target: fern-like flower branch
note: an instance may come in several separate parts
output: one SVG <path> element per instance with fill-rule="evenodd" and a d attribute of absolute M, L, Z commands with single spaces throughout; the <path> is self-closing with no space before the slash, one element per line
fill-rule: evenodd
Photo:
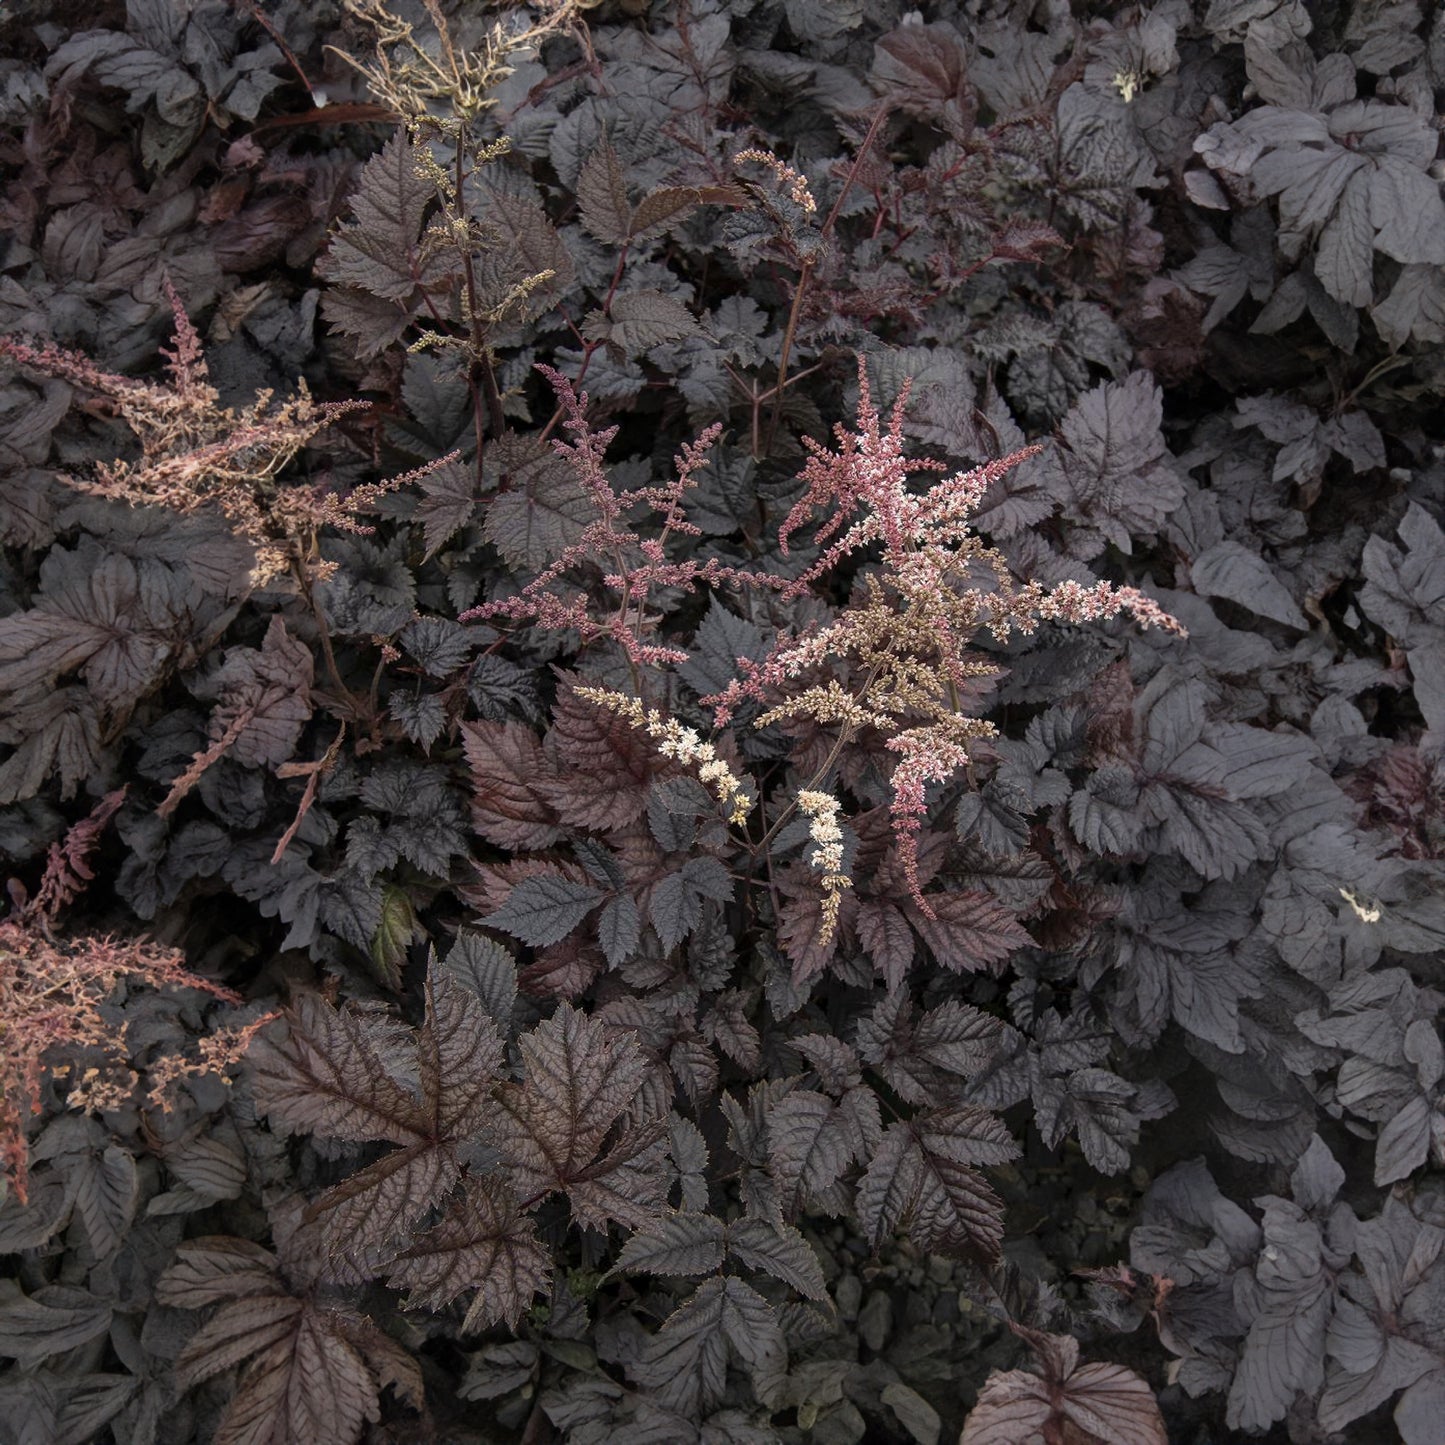
<path fill-rule="evenodd" d="M 657 620 L 647 607 L 652 589 L 728 584 L 783 587 L 781 580 L 759 573 L 726 566 L 713 557 L 702 563 L 691 559 L 669 560 L 666 547 L 671 536 L 699 536 L 701 530 L 685 518 L 683 503 L 721 433 L 721 425 L 709 426 L 674 458 L 675 476 L 661 485 L 616 491 L 606 473 L 603 457 L 618 428 L 593 431 L 586 417 L 587 392 L 577 393 L 565 375 L 545 366 L 537 368 L 548 378 L 561 403 L 573 441 L 554 440 L 551 445 L 585 490 L 596 514 L 577 539 L 515 595 L 476 606 L 461 615 L 461 622 L 502 617 L 531 622 L 550 630 L 575 630 L 584 646 L 604 637 L 617 643 L 635 669 L 687 661 L 687 653 L 679 648 L 643 640 Z M 585 590 L 561 596 L 556 587 L 568 573 L 578 570 L 595 574 L 601 567 L 600 584 L 616 598 L 607 616 L 596 616 L 592 597 Z M 645 537 L 625 522 L 626 514 L 636 508 L 650 508 L 656 519 L 655 535 Z"/>
<path fill-rule="evenodd" d="M 803 789 L 797 795 L 798 808 L 810 819 L 810 837 L 814 846 L 810 865 L 822 875 L 823 900 L 822 919 L 818 942 L 824 945 L 830 940 L 837 927 L 843 892 L 853 886 L 845 870 L 843 833 L 838 820 L 840 810 L 838 800 L 827 792 Z"/>
<path fill-rule="evenodd" d="M 657 741 L 660 754 L 694 770 L 700 781 L 712 791 L 727 811 L 730 822 L 739 825 L 745 822 L 754 804 L 754 799 L 744 783 L 717 753 L 713 745 L 704 741 L 694 729 L 666 716 L 656 709 L 645 708 L 640 701 L 610 689 L 581 686 L 575 688 L 576 695 L 612 712 Z"/>

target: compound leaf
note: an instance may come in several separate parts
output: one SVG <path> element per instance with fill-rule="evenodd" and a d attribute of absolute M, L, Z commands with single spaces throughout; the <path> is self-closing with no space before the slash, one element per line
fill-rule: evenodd
<path fill-rule="evenodd" d="M 974 1165 L 1006 1162 L 1017 1155 L 1017 1146 L 1000 1121 L 992 1114 L 965 1105 L 890 1125 L 857 1188 L 856 1215 L 874 1249 L 888 1236 L 906 1226 L 922 1247 L 945 1254 L 989 1260 L 997 1258 L 1002 1241 L 1003 1206 Z"/>
<path fill-rule="evenodd" d="M 710 1278 L 668 1319 L 647 1345 L 634 1370 L 638 1383 L 656 1394 L 659 1403 L 690 1418 L 717 1405 L 723 1398 L 729 1352 L 739 1359 L 752 1375 L 756 1394 L 765 1399 L 769 1385 L 777 1384 L 785 1364 L 786 1350 L 777 1318 L 766 1301 L 741 1279 Z"/>
<path fill-rule="evenodd" d="M 765 1219 L 753 1217 L 737 1220 L 726 1228 L 727 1253 L 752 1269 L 761 1270 L 780 1280 L 805 1297 L 817 1301 L 825 1301 L 828 1296 L 822 1269 L 817 1256 L 802 1233 L 791 1225 L 779 1226 Z"/>

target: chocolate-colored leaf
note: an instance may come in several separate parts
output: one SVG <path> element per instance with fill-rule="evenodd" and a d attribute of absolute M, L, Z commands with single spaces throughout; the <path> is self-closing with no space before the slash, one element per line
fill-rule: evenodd
<path fill-rule="evenodd" d="M 556 874 L 541 874 L 524 879 L 513 888 L 503 905 L 482 920 L 485 924 L 508 931 L 530 946 L 543 947 L 560 942 L 572 932 L 605 896 L 599 889 Z"/>
<path fill-rule="evenodd" d="M 554 1016 L 520 1039 L 525 1082 L 503 1087 L 487 1129 L 508 1163 L 508 1179 L 520 1200 L 536 1200 L 553 1191 L 571 1192 L 574 1206 L 591 1219 L 615 1218 L 637 1226 L 660 1204 L 665 1182 L 657 1155 L 661 1127 L 621 1133 L 609 1150 L 603 1147 L 633 1103 L 649 1069 L 634 1035 L 612 1032 L 603 1023 L 564 1004 Z"/>
<path fill-rule="evenodd" d="M 788 1094 L 767 1112 L 768 1161 L 780 1204 L 785 1214 L 794 1217 L 833 1186 L 853 1161 L 853 1153 L 836 1104 L 820 1092 L 798 1089 Z"/>
<path fill-rule="evenodd" d="M 817 1255 L 799 1230 L 789 1224 L 779 1227 L 764 1218 L 742 1218 L 727 1226 L 726 1241 L 728 1254 L 752 1269 L 760 1270 L 782 1281 L 805 1297 L 824 1302 L 828 1297 L 826 1285 Z"/>
<path fill-rule="evenodd" d="M 600 913 L 598 921 L 598 940 L 610 966 L 619 967 L 634 955 L 639 944 L 641 929 L 641 917 L 635 901 L 628 895 L 619 895 L 608 902 Z"/>
<path fill-rule="evenodd" d="M 621 717 L 581 700 L 569 689 L 563 693 L 553 713 L 552 726 L 544 742 L 544 753 L 553 772 L 541 787 L 564 825 L 585 829 L 612 829 L 624 826 L 645 813 L 648 786 L 660 764 L 647 739 Z"/>
<path fill-rule="evenodd" d="M 475 993 L 433 962 L 425 984 L 426 1011 L 420 1031 L 389 1031 L 350 1010 L 336 1010 L 313 995 L 304 996 L 288 1020 L 286 1040 L 271 1038 L 253 1050 L 257 1103 L 287 1129 L 355 1140 L 383 1140 L 400 1146 L 334 1185 L 306 1208 L 307 1220 L 321 1220 L 323 1237 L 333 1252 L 359 1258 L 368 1251 L 392 1246 L 452 1189 L 460 1174 L 459 1146 L 482 1131 L 503 1050 L 500 1034 Z"/>
<path fill-rule="evenodd" d="M 177 1382 L 182 1389 L 188 1389 L 293 1336 L 305 1306 L 277 1286 L 267 1292 L 249 1293 L 224 1305 L 192 1337 L 176 1362 Z"/>
<path fill-rule="evenodd" d="M 249 1241 L 221 1236 L 208 1236 L 185 1241 L 177 1248 L 175 1258 L 156 1283 L 156 1297 L 159 1302 L 175 1308 L 196 1309 L 226 1300 L 256 1294 L 265 1294 L 276 1287 L 277 1258 L 271 1252 Z"/>
<path fill-rule="evenodd" d="M 966 42 L 952 23 L 906 24 L 884 35 L 876 44 L 872 76 L 874 87 L 906 111 L 940 123 L 958 137 L 967 130 L 976 104 L 965 78 L 969 64 Z"/>
<path fill-rule="evenodd" d="M 1003 1163 L 1017 1155 L 1017 1146 L 997 1117 L 975 1108 L 961 1107 L 907 1122 L 891 1123 L 857 1187 L 856 1212 L 867 1237 L 875 1248 L 890 1234 L 906 1227 L 921 1246 L 940 1253 L 989 1260 L 996 1258 L 1002 1241 L 1003 1207 L 974 1164 Z"/>
<path fill-rule="evenodd" d="M 472 823 L 477 832 L 490 841 L 511 849 L 528 850 L 546 848 L 558 839 L 556 814 L 540 787 L 548 772 L 536 734 L 520 723 L 480 722 L 463 723 L 463 743 L 472 782 Z"/>
<path fill-rule="evenodd" d="M 314 994 L 302 995 L 284 1025 L 274 1025 L 255 1042 L 247 1056 L 259 1108 L 287 1132 L 305 1132 L 358 1142 L 382 1139 L 407 1147 L 425 1139 L 429 1123 L 423 1102 L 391 1073 L 381 1051 L 381 1041 L 362 1016 L 350 1010 L 338 1010 Z"/>
<path fill-rule="evenodd" d="M 58 1284 L 43 1285 L 27 1296 L 14 1279 L 0 1279 L 0 1357 L 14 1360 L 23 1370 L 36 1369 L 46 1358 L 63 1354 L 105 1334 L 114 1315 L 111 1303 L 77 1287 Z"/>
<path fill-rule="evenodd" d="M 964 891 L 929 895 L 927 900 L 936 917 L 928 918 L 913 904 L 904 904 L 909 920 L 928 946 L 941 966 L 953 972 L 970 972 L 995 968 L 1015 950 L 1030 945 L 1031 939 L 1014 914 L 990 894 L 974 891 Z"/>
<path fill-rule="evenodd" d="M 691 187 L 658 187 L 649 193 L 636 206 L 629 225 L 630 237 L 634 242 L 654 239 L 665 232 L 670 226 L 685 219 L 695 208 L 705 200 L 720 204 L 738 203 L 737 199 L 720 190 L 716 195 L 708 195 Z"/>
<path fill-rule="evenodd" d="M 593 151 L 578 176 L 576 193 L 583 226 L 596 239 L 611 245 L 622 245 L 628 241 L 631 229 L 632 206 L 628 198 L 622 165 L 612 145 L 604 138 Z"/>
<path fill-rule="evenodd" d="M 615 1266 L 618 1270 L 684 1277 L 710 1274 L 721 1267 L 726 1226 L 709 1213 L 665 1213 L 635 1232 L 623 1247 Z"/>
<path fill-rule="evenodd" d="M 337 232 L 319 269 L 335 285 L 354 288 L 378 299 L 411 306 L 418 293 L 442 284 L 457 258 L 420 236 L 425 212 L 436 196 L 435 186 L 419 174 L 419 149 L 401 129 L 366 165 L 351 203 L 354 218 Z"/>
<path fill-rule="evenodd" d="M 298 1317 L 293 1330 L 257 1356 L 244 1375 L 216 1433 L 217 1445 L 262 1445 L 277 1438 L 314 1441 L 319 1445 L 352 1445 L 366 1421 L 379 1419 L 378 1384 L 358 1351 L 332 1327 L 324 1312 L 307 1306 Z"/>
<path fill-rule="evenodd" d="M 483 522 L 483 534 L 513 568 L 538 572 L 580 541 L 584 528 L 593 518 L 593 508 L 585 492 L 566 467 L 530 437 L 512 442 L 510 433 L 497 447 L 507 453 L 509 486 L 489 498 Z"/>
<path fill-rule="evenodd" d="M 426 472 L 419 483 L 423 495 L 413 515 L 423 526 L 425 542 L 425 559 L 431 559 L 451 537 L 468 524 L 477 505 L 475 473 L 459 461 L 452 461 Z"/>
<path fill-rule="evenodd" d="M 646 1346 L 633 1371 L 638 1382 L 667 1407 L 689 1417 L 712 1408 L 723 1398 L 729 1353 L 749 1371 L 759 1396 L 778 1382 L 786 1363 L 786 1348 L 774 1313 L 759 1294 L 737 1278 L 715 1278 L 705 1281 L 689 1299 L 668 1318 Z"/>
<path fill-rule="evenodd" d="M 607 313 L 595 309 L 583 321 L 583 333 L 589 340 L 603 341 L 623 357 L 638 356 L 662 344 L 698 334 L 700 328 L 686 306 L 674 297 L 652 288 L 617 295 Z"/>
<path fill-rule="evenodd" d="M 1255 1271 L 1255 1288 L 1241 1296 L 1249 1327 L 1228 1402 L 1230 1428 L 1261 1430 L 1284 1417 L 1298 1393 L 1317 1391 L 1323 1379 L 1323 1348 L 1330 1312 L 1330 1296 L 1322 1257 L 1323 1243 L 1318 1226 L 1285 1200 L 1269 1200 L 1265 1216 L 1265 1250 Z"/>
<path fill-rule="evenodd" d="M 1124 1366 L 1101 1364 L 1077 1365 L 1078 1344 L 1072 1338 L 1022 1332 L 1039 1355 L 1043 1376 L 1023 1371 L 994 1372 L 986 1382 L 964 1426 L 959 1445 L 1017 1445 L 1026 1440 L 1070 1440 L 1082 1445 L 1168 1445 L 1167 1431 L 1152 1391 L 1142 1378 Z"/>
<path fill-rule="evenodd" d="M 66 1158 L 62 1164 L 75 1209 L 83 1222 L 93 1250 L 100 1259 L 107 1259 L 116 1253 L 124 1240 L 135 1213 L 139 1184 L 135 1160 L 131 1154 L 114 1144 L 98 1152 L 88 1151 Z"/>
<path fill-rule="evenodd" d="M 551 1263 L 531 1220 L 519 1212 L 513 1192 L 499 1178 L 470 1178 L 441 1221 L 401 1253 L 390 1267 L 387 1279 L 392 1287 L 411 1291 L 404 1303 L 406 1308 L 438 1310 L 467 1289 L 478 1290 L 462 1326 L 468 1333 L 504 1323 L 512 1329 L 550 1277 Z"/>
<path fill-rule="evenodd" d="M 509 1034 L 517 993 L 517 969 L 515 959 L 502 945 L 483 935 L 463 930 L 458 933 L 455 943 L 441 966 L 476 995 L 502 1035 Z"/>
<path fill-rule="evenodd" d="M 1245 607 L 1257 614 L 1304 631 L 1310 626 L 1290 595 L 1263 557 L 1235 542 L 1226 540 L 1219 542 L 1195 559 L 1191 567 L 1191 575 L 1196 589 L 1202 596 L 1219 597 Z"/>
<path fill-rule="evenodd" d="M 890 992 L 897 990 L 906 977 L 913 960 L 916 946 L 913 934 L 902 912 L 892 903 L 882 899 L 869 898 L 859 901 L 855 924 L 859 941 L 867 952 Z"/>

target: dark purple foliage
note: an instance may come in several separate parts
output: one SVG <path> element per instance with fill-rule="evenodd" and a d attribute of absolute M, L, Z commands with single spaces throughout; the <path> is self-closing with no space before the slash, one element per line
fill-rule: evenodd
<path fill-rule="evenodd" d="M 506 12 L 538 29 L 521 50 L 475 5 L 19 4 L 0 23 L 0 844 L 10 900 L 0 958 L 0 1041 L 24 1019 L 23 1085 L 0 1102 L 0 1444 L 419 1441 L 1068 1445 L 1438 1439 L 1445 1412 L 1445 366 L 1445 219 L 1437 103 L 1445 85 L 1445 18 L 1417 0 L 1165 0 L 1151 7 L 1059 1 L 616 0 Z M 153 954 L 242 1010 L 221 1017 L 145 970 L 100 970 L 79 1028 L 35 964 L 83 962 Z"/>

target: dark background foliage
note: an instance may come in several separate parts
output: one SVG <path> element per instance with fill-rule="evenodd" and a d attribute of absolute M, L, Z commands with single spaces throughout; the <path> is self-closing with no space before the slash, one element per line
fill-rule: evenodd
<path fill-rule="evenodd" d="M 857 0 L 606 0 L 516 56 L 459 130 L 455 93 L 411 130 L 345 58 L 374 55 L 365 6 L 172 0 L 82 6 L 17 3 L 0 10 L 0 330 L 163 385 L 173 287 L 199 333 L 221 405 L 244 409 L 260 390 L 363 400 L 264 486 L 322 498 L 427 466 L 370 506 L 363 534 L 322 527 L 270 578 L 219 513 L 129 506 L 68 482 L 140 452 L 103 391 L 0 357 L 0 848 L 17 918 L 67 828 L 126 786 L 65 930 L 146 932 L 246 999 L 238 1010 L 194 991 L 115 990 L 104 1007 L 136 1070 L 278 1009 L 241 1067 L 87 1116 L 66 1108 L 66 1059 L 28 1122 L 30 1191 L 0 1201 L 0 1441 L 93 1441 L 924 1442 L 1008 1439 L 1009 1420 L 1091 1441 L 1160 1441 L 1142 1375 L 1175 1442 L 1436 1440 L 1445 1409 L 1445 1065 L 1440 1038 L 1445 937 L 1445 225 L 1438 115 L 1445 84 L 1445 15 L 1417 0 L 1165 0 L 1151 8 L 1044 0 L 968 0 L 919 8 Z M 811 439 L 855 416 L 859 354 L 884 407 L 911 383 L 903 432 L 913 453 L 962 469 L 1043 443 L 988 493 L 975 525 L 1023 580 L 1137 585 L 1189 628 L 1187 639 L 1117 621 L 971 642 L 982 667 L 964 707 L 998 729 L 965 773 L 933 791 L 917 851 L 930 912 L 911 900 L 888 821 L 890 753 L 865 731 L 834 758 L 850 887 L 828 938 L 806 826 L 732 828 L 695 771 L 571 689 L 612 686 L 711 738 L 708 698 L 788 631 L 826 622 L 864 592 L 865 558 L 804 597 L 675 579 L 649 591 L 638 634 L 688 657 L 639 669 L 608 636 L 546 627 L 508 600 L 561 558 L 557 596 L 616 610 L 605 573 L 640 567 L 657 518 L 636 498 L 613 556 L 587 559 L 588 490 L 548 441 L 576 439 L 541 364 L 584 388 L 617 491 L 661 486 L 704 427 L 722 428 L 666 548 L 670 561 L 798 578 L 819 556 L 807 530 L 778 545 Z M 772 820 L 837 738 L 807 719 L 753 728 L 756 706 L 712 739 Z M 481 55 L 496 14 L 468 2 L 402 14 L 438 56 L 437 15 L 461 54 Z"/>

